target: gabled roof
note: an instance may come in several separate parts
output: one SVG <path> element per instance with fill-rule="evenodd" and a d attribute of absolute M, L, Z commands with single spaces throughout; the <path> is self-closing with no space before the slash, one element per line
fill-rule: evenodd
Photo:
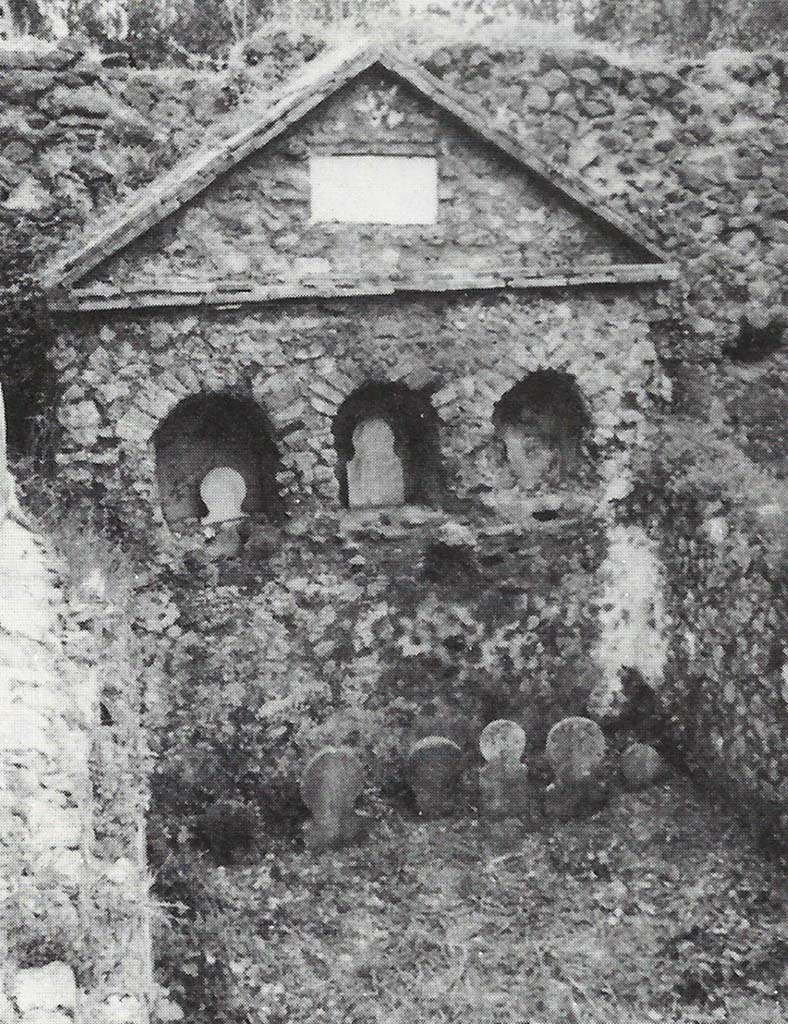
<path fill-rule="evenodd" d="M 54 305 L 72 309 L 81 304 L 67 299 L 65 293 L 96 267 L 194 198 L 223 174 L 282 134 L 334 93 L 370 68 L 378 66 L 428 99 L 482 139 L 548 185 L 642 249 L 645 261 L 622 268 L 626 282 L 669 280 L 676 275 L 665 254 L 650 242 L 645 231 L 609 208 L 576 175 L 532 152 L 509 134 L 490 127 L 488 117 L 459 93 L 419 66 L 376 45 L 359 44 L 351 48 L 331 52 L 319 58 L 275 94 L 262 109 L 249 111 L 250 124 L 180 162 L 103 224 L 86 234 L 75 249 L 55 260 L 42 274 L 42 284 L 52 295 Z M 590 282 L 610 283 L 617 279 L 614 266 L 587 276 Z M 340 288 L 343 295 L 354 293 L 345 281 Z M 473 278 L 463 280 L 462 288 L 474 288 Z M 584 276 L 568 275 L 573 282 L 585 283 Z M 98 304 L 120 306 L 118 301 Z M 259 296 L 251 301 L 265 300 L 261 291 Z M 560 274 L 549 278 L 564 281 Z M 538 287 L 535 282 L 520 287 Z M 486 282 L 477 287 L 491 287 Z"/>

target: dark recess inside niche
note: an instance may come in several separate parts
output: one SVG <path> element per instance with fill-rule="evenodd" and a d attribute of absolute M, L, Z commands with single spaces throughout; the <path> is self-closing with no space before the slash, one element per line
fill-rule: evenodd
<path fill-rule="evenodd" d="M 526 488 L 559 486 L 564 482 L 576 479 L 582 465 L 583 443 L 589 427 L 589 417 L 574 378 L 564 372 L 546 369 L 532 372 L 503 395 L 494 409 L 493 422 L 497 435 L 503 442 L 508 463 L 519 485 Z M 542 522 L 557 517 L 544 510 Z"/>
<path fill-rule="evenodd" d="M 748 363 L 756 362 L 767 358 L 783 348 L 786 324 L 776 320 L 771 321 L 766 327 L 760 328 L 755 327 L 743 318 L 740 323 L 740 330 L 736 338 L 728 347 L 727 354 L 733 359 L 739 362 Z"/>

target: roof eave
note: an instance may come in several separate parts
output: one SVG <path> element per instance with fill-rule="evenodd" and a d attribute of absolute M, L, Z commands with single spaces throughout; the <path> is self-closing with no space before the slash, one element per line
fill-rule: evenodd
<path fill-rule="evenodd" d="M 419 294 L 442 294 L 472 291 L 521 291 L 601 286 L 660 285 L 677 279 L 678 267 L 669 263 L 617 264 L 584 269 L 561 268 L 540 272 L 524 270 L 502 274 L 434 275 L 409 281 L 328 279 L 288 284 L 259 285 L 228 282 L 184 288 L 142 288 L 132 291 L 117 291 L 59 288 L 48 293 L 49 306 L 54 311 L 75 313 L 119 310 L 182 307 L 209 307 L 265 304 L 287 300 L 315 298 L 351 298 Z"/>

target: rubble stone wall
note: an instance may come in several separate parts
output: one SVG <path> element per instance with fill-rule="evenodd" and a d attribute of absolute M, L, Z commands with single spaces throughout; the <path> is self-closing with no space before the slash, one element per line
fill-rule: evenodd
<path fill-rule="evenodd" d="M 50 540 L 42 536 L 28 514 L 18 505 L 6 463 L 0 399 L 0 490 L 6 498 L 0 508 L 0 815 L 3 824 L 0 830 L 0 1019 L 9 1023 L 96 1021 L 117 1024 L 145 1024 L 153 995 L 149 981 L 151 952 L 140 915 L 146 910 L 147 875 L 134 841 L 134 824 L 146 804 L 138 766 L 123 766 L 116 756 L 128 746 L 98 724 L 98 703 L 101 687 L 101 646 L 94 627 L 107 614 L 100 602 L 89 608 L 65 588 L 63 568 Z M 99 798 L 103 789 L 117 786 L 122 775 L 125 801 L 105 808 Z M 94 768 L 98 749 L 104 748 L 106 781 L 97 787 Z"/>
<path fill-rule="evenodd" d="M 197 394 L 229 391 L 253 398 L 269 417 L 280 456 L 279 487 L 287 512 L 340 506 L 333 422 L 344 399 L 369 382 L 400 382 L 427 396 L 441 421 L 440 444 L 447 500 L 479 502 L 490 507 L 515 485 L 492 425 L 495 402 L 531 371 L 548 368 L 567 372 L 574 380 L 591 419 L 588 459 L 607 483 L 623 471 L 629 450 L 644 442 L 648 409 L 669 398 L 669 384 L 659 366 L 649 331 L 649 313 L 632 293 L 622 290 L 533 297 L 374 299 L 280 304 L 246 312 L 159 313 L 71 319 L 62 331 L 56 358 L 64 393 L 59 415 L 66 437 L 57 458 L 65 475 L 76 484 L 98 481 L 116 501 L 151 507 L 161 523 L 155 484 L 154 431 L 181 401 Z"/>
<path fill-rule="evenodd" d="M 248 310 L 72 318 L 64 322 L 55 360 L 64 392 L 59 414 L 65 433 L 58 460 L 64 478 L 124 504 L 130 521 L 150 510 L 163 526 L 156 496 L 153 433 L 180 401 L 194 394 L 232 390 L 263 405 L 274 426 L 281 457 L 279 484 L 292 531 L 309 541 L 310 519 L 340 506 L 332 421 L 345 398 L 368 380 L 400 381 L 428 395 L 441 420 L 441 449 L 449 499 L 487 506 L 511 486 L 491 423 L 495 402 L 532 368 L 565 369 L 575 377 L 589 410 L 602 483 L 620 497 L 627 452 L 648 441 L 649 412 L 670 396 L 657 357 L 673 379 L 674 411 L 706 418 L 777 475 L 788 476 L 786 356 L 772 352 L 786 325 L 788 246 L 788 67 L 784 54 L 718 56 L 705 63 L 610 63 L 589 50 L 495 52 L 472 47 L 435 50 L 426 67 L 476 100 L 495 123 L 582 176 L 622 213 L 637 215 L 682 267 L 675 286 L 637 299 L 624 290 L 529 297 L 296 302 Z M 0 205 L 4 216 L 32 234 L 46 253 L 195 147 L 218 115 L 235 108 L 242 124 L 245 107 L 311 50 L 219 74 L 111 71 L 64 47 L 50 55 L 0 69 Z M 269 578 L 250 602 L 245 579 L 215 581 L 193 598 L 208 605 L 204 615 L 149 603 L 164 677 L 171 658 L 206 654 L 198 639 L 207 616 L 270 630 L 265 652 L 286 703 L 271 711 L 272 727 L 287 735 L 312 699 L 323 708 L 337 681 L 320 682 L 313 649 L 333 663 L 337 679 L 352 664 L 350 696 L 367 694 L 370 677 L 384 685 L 394 680 L 379 666 L 403 647 L 423 679 L 436 605 L 427 592 L 409 621 L 378 605 L 391 567 L 374 561 L 383 524 L 344 545 L 336 565 L 326 572 L 325 554 L 277 539 L 267 552 Z M 665 612 L 658 594 L 630 586 L 631 573 L 659 575 L 654 546 L 637 527 L 620 530 L 612 513 L 607 522 L 608 558 L 576 584 L 584 609 L 607 604 L 595 634 L 585 622 L 597 669 L 609 685 L 597 693 L 602 709 L 619 699 L 614 677 L 632 666 L 653 684 L 664 670 L 665 632 L 671 635 L 669 702 L 678 718 L 702 691 L 705 723 L 720 717 L 722 752 L 743 723 L 766 738 L 718 758 L 751 790 L 768 776 L 784 807 L 778 751 L 785 748 L 780 664 L 747 674 L 724 666 L 732 639 L 740 649 L 752 618 L 737 620 L 699 660 L 682 638 L 689 618 L 678 599 Z M 554 630 L 550 601 L 533 611 L 517 606 L 528 628 L 551 639 L 554 660 L 525 643 L 511 672 L 525 676 L 575 662 L 564 653 L 572 638 Z M 514 647 L 507 623 L 499 623 L 480 639 L 482 674 L 497 674 Z M 27 551 L 33 587 L 55 599 L 36 540 L 11 516 L 2 527 Z M 16 794 L 17 776 L 61 800 L 45 769 L 9 759 L 9 793 Z M 468 624 L 439 623 L 446 636 L 440 669 L 450 675 Z M 121 1018 L 140 1012 L 131 986 L 119 981 L 109 997 Z M 47 679 L 63 682 L 52 666 L 61 649 L 40 653 L 36 637 L 17 638 L 43 659 Z M 730 361 L 730 350 L 759 341 L 767 354 L 746 365 Z M 704 681 L 726 673 L 728 689 L 686 680 L 687 658 Z M 108 829 L 106 850 L 122 860 L 125 831 Z M 330 617 L 339 585 L 347 628 L 338 632 Z M 120 865 L 117 884 L 134 897 L 134 872 Z M 77 888 L 59 882 L 66 914 L 77 901 Z M 289 664 L 296 664 L 304 690 L 289 691 Z M 310 741 L 345 736 L 331 725 L 312 734 Z M 778 616 L 759 606 L 769 641 Z M 765 697 L 761 673 L 769 670 L 777 684 Z M 235 651 L 248 655 L 248 634 L 240 630 Z M 530 548 L 519 538 L 527 559 L 511 575 L 526 575 Z M 631 647 L 633 613 L 643 643 Z M 22 969 L 66 962 L 58 956 Z M 369 724 L 362 714 L 346 735 Z M 713 606 L 702 627 L 719 619 Z M 759 604 L 775 599 L 766 586 Z M 182 615 L 184 637 L 172 621 Z"/>
<path fill-rule="evenodd" d="M 259 285 L 324 279 L 356 281 L 379 277 L 417 285 L 432 275 L 464 281 L 474 274 L 502 281 L 520 268 L 582 271 L 613 262 L 647 262 L 642 251 L 567 201 L 492 148 L 392 76 L 371 70 L 327 100 L 273 143 L 232 169 L 195 199 L 88 275 L 85 288 L 97 281 L 130 290 L 222 281 L 222 288 L 249 280 Z M 347 156 L 369 154 L 392 157 L 433 157 L 437 163 L 437 216 L 434 224 L 349 224 L 310 220 L 310 155 Z"/>

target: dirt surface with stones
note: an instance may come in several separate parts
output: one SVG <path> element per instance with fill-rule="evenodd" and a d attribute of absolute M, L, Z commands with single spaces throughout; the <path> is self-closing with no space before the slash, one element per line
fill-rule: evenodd
<path fill-rule="evenodd" d="M 681 779 L 640 793 L 617 793 L 608 808 L 586 820 L 545 826 L 503 841 L 499 829 L 464 817 L 430 822 L 368 805 L 369 836 L 363 844 L 318 856 L 292 845 L 250 856 L 246 865 L 215 867 L 207 857 L 192 864 L 190 892 L 169 890 L 171 921 L 158 947 L 172 992 L 192 1022 L 450 1022 L 457 1024 L 525 1024 L 541 1022 L 674 1022 L 729 1021 L 739 1024 L 773 1024 L 788 1012 L 788 925 L 785 921 L 786 877 L 782 867 L 763 858 L 748 833 Z M 175 877 L 165 864 L 159 882 Z"/>

